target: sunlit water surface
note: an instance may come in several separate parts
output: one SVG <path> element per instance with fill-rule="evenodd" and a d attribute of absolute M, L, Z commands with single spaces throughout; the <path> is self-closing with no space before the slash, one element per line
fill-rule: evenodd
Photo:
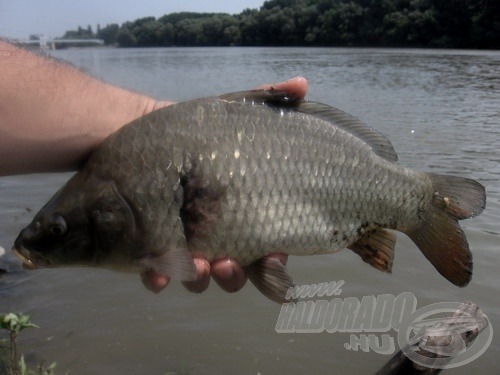
<path fill-rule="evenodd" d="M 399 235 L 392 275 L 383 274 L 366 265 L 353 252 L 345 251 L 332 255 L 289 259 L 289 270 L 298 284 L 344 280 L 341 297 L 414 292 L 419 308 L 435 302 L 473 300 L 490 318 L 495 334 L 489 350 L 472 364 L 454 370 L 454 374 L 497 374 L 500 343 L 499 209 L 500 205 L 500 52 L 372 49 L 173 48 L 169 49 L 91 49 L 56 51 L 52 55 L 67 60 L 88 72 L 109 82 L 160 98 L 180 100 L 245 89 L 299 75 L 307 77 L 310 83 L 310 98 L 336 106 L 360 118 L 389 137 L 399 155 L 399 163 L 416 169 L 473 178 L 485 184 L 488 196 L 487 209 L 480 217 L 463 222 L 474 257 L 474 277 L 468 288 L 459 289 L 442 278 L 407 237 Z M 265 299 L 250 283 L 237 294 L 225 294 L 214 283 L 201 295 L 190 294 L 175 282 L 158 296 L 146 291 L 136 276 L 92 269 L 63 269 L 23 271 L 9 251 L 2 264 L 12 272 L 0 279 L 0 312 L 19 311 L 29 314 L 41 328 L 23 333 L 20 344 L 30 363 L 57 360 L 58 373 L 85 374 L 162 374 L 175 371 L 184 374 L 371 374 L 383 365 L 390 357 L 370 352 L 345 350 L 350 334 L 277 334 L 274 329 L 281 307 Z M 0 178 L 0 246 L 9 249 L 18 233 L 70 175 L 55 174 Z"/>

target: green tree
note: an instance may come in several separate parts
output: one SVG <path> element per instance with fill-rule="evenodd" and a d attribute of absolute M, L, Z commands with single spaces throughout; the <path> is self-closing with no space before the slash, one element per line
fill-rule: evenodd
<path fill-rule="evenodd" d="M 500 48 L 500 4 L 498 0 L 483 0 L 482 2 L 477 4 L 475 8 L 474 15 L 472 18 L 472 25 L 468 47 L 475 48 Z"/>
<path fill-rule="evenodd" d="M 132 47 L 136 45 L 137 41 L 133 33 L 126 27 L 122 27 L 117 34 L 116 39 L 120 47 Z"/>
<path fill-rule="evenodd" d="M 231 46 L 238 45 L 241 43 L 241 35 L 240 28 L 236 25 L 232 25 L 224 28 L 222 39 L 222 44 L 227 46 Z"/>
<path fill-rule="evenodd" d="M 354 46 L 364 45 L 377 46 L 426 46 L 449 47 L 500 48 L 500 1 L 496 0 L 268 0 L 258 9 L 246 9 L 239 14 L 181 12 L 164 15 L 158 19 L 147 17 L 124 23 L 121 27 L 109 25 L 102 29 L 98 28 L 97 36 L 105 40 L 106 44 L 117 43 L 121 46 L 168 46 L 172 45 L 213 46 L 242 45 L 246 46 L 291 45 Z M 92 38 L 93 34 L 90 26 L 86 29 L 68 30 L 64 38 Z"/>
<path fill-rule="evenodd" d="M 120 28 L 118 24 L 109 24 L 104 27 L 99 29 L 98 33 L 97 34 L 97 38 L 103 39 L 105 44 L 108 45 L 116 44 L 117 42 L 117 36 L 120 29 Z"/>
<path fill-rule="evenodd" d="M 202 34 L 203 27 L 201 19 L 191 19 L 187 18 L 179 21 L 175 24 L 176 30 L 176 44 L 181 45 L 191 46 L 195 46 L 200 45 L 200 38 Z"/>
<path fill-rule="evenodd" d="M 263 44 L 264 36 L 260 29 L 260 25 L 258 17 L 259 11 L 254 9 L 246 9 L 241 13 L 240 18 L 240 26 L 241 41 L 242 45 L 250 46 L 259 45 Z"/>
<path fill-rule="evenodd" d="M 317 4 L 305 4 L 304 6 L 298 9 L 295 13 L 295 22 L 298 30 L 296 31 L 300 32 L 300 40 L 298 40 L 299 44 L 310 44 L 314 45 L 318 40 L 320 29 L 318 22 L 318 18 L 320 14 L 318 10 Z"/>
<path fill-rule="evenodd" d="M 437 13 L 431 0 L 413 0 L 407 3 L 403 2 L 399 3 L 399 8 L 394 8 L 383 17 L 383 32 L 385 43 L 393 45 L 407 45 L 424 46 L 430 44 L 433 37 L 439 36 L 437 21 L 436 17 Z"/>
<path fill-rule="evenodd" d="M 135 38 L 138 45 L 147 47 L 158 46 L 162 45 L 161 33 L 161 29 L 164 25 L 154 20 L 149 20 L 139 24 L 134 27 L 131 31 Z"/>
<path fill-rule="evenodd" d="M 330 9 L 324 12 L 324 14 L 320 17 L 321 29 L 321 40 L 329 44 L 338 45 L 352 45 L 360 42 L 360 30 L 364 20 L 365 10 L 358 4 L 352 1 L 348 2 L 338 2 Z"/>
<path fill-rule="evenodd" d="M 165 23 L 160 27 L 159 32 L 159 38 L 162 46 L 170 46 L 174 44 L 175 42 L 175 31 L 174 26 L 170 23 Z"/>

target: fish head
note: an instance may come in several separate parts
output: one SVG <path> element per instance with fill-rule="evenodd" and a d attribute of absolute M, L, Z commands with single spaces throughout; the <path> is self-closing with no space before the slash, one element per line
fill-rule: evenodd
<path fill-rule="evenodd" d="M 36 215 L 30 224 L 22 230 L 15 241 L 13 252 L 23 261 L 23 267 L 27 269 L 60 267 L 69 266 L 105 266 L 106 262 L 120 249 L 129 246 L 135 230 L 134 219 L 130 208 L 118 191 L 113 182 L 78 173 L 59 191 L 52 198 Z"/>

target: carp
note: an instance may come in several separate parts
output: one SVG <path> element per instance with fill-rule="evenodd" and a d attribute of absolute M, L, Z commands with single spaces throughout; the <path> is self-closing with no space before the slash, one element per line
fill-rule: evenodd
<path fill-rule="evenodd" d="M 263 257 L 268 254 L 279 252 L 295 255 L 326 254 L 349 248 L 369 264 L 385 272 L 391 272 L 396 238 L 392 230 L 402 232 L 409 236 L 440 274 L 457 286 L 467 286 L 472 276 L 472 259 L 467 240 L 457 221 L 477 216 L 485 208 L 485 188 L 475 180 L 415 171 L 397 164 L 397 155 L 390 141 L 380 133 L 347 113 L 325 104 L 294 99 L 277 90 L 255 90 L 187 101 L 157 110 L 131 122 L 104 140 L 92 154 L 80 171 L 74 175 L 36 215 L 15 241 L 14 250 L 28 268 L 72 266 L 90 266 L 137 272 L 153 269 L 161 274 L 183 281 L 194 281 L 196 277 L 192 256 L 201 256 L 210 261 L 226 257 L 234 258 L 244 267 L 249 278 L 257 288 L 274 301 L 286 302 L 285 293 L 294 283 L 284 267 L 277 259 Z"/>

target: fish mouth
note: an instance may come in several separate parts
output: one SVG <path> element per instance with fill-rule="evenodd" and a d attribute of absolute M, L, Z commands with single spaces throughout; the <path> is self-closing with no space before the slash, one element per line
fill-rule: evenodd
<path fill-rule="evenodd" d="M 17 257 L 22 261 L 23 267 L 24 269 L 33 270 L 38 268 L 42 268 L 49 267 L 50 263 L 47 259 L 42 256 L 31 251 L 21 246 L 13 247 L 12 250 Z"/>

